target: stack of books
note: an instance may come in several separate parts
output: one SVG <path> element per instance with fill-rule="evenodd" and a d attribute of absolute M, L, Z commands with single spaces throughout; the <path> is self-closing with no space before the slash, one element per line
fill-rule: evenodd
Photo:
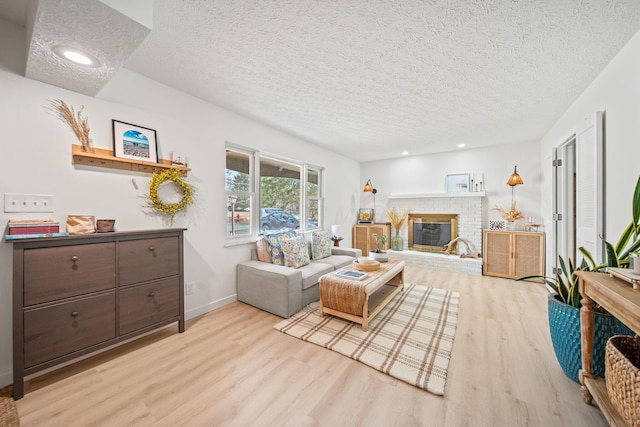
<path fill-rule="evenodd" d="M 43 219 L 30 220 L 10 219 L 7 225 L 6 241 L 7 240 L 32 238 L 68 236 L 69 234 L 65 232 L 60 232 L 60 226 L 59 222 L 55 220 Z"/>

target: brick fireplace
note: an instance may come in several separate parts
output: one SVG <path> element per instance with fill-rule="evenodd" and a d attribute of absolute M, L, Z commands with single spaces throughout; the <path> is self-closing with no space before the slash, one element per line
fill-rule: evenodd
<path fill-rule="evenodd" d="M 472 251 L 482 252 L 482 230 L 484 206 L 484 192 L 471 192 L 467 193 L 446 193 L 403 195 L 391 195 L 388 202 L 387 209 L 395 207 L 400 213 L 409 208 L 412 215 L 431 215 L 435 217 L 455 217 L 457 221 L 457 235 L 469 241 L 472 245 Z M 404 242 L 404 251 L 391 251 L 390 257 L 400 258 L 411 264 L 421 265 L 428 268 L 445 270 L 450 269 L 478 275 L 482 275 L 482 263 L 480 259 L 462 258 L 457 255 L 446 255 L 421 251 L 414 248 L 409 248 L 409 220 L 401 228 L 399 233 Z M 464 252 L 466 248 L 462 245 L 458 245 L 458 253 Z M 438 240 L 438 245 L 432 245 L 437 246 L 442 242 Z M 393 235 L 396 230 L 391 230 Z"/>

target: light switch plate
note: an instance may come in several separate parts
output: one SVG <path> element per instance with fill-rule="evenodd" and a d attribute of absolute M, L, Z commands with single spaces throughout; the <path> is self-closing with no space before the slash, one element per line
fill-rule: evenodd
<path fill-rule="evenodd" d="M 4 193 L 4 213 L 19 212 L 53 212 L 53 201 L 54 197 L 53 195 L 31 194 L 22 194 Z"/>

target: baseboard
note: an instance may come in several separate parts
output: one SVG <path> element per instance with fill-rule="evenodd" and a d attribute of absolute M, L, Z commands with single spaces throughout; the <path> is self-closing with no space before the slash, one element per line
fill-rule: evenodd
<path fill-rule="evenodd" d="M 0 388 L 2 388 L 13 383 L 13 371 L 8 371 L 10 372 L 6 372 L 0 373 Z"/>
<path fill-rule="evenodd" d="M 205 314 L 209 312 L 217 309 L 237 301 L 237 294 L 234 294 L 216 301 L 209 302 L 209 303 L 199 307 L 193 308 L 185 312 L 185 318 L 188 320 Z"/>

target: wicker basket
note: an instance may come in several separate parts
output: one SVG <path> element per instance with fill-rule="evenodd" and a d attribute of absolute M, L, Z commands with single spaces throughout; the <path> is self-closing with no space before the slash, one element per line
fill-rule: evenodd
<path fill-rule="evenodd" d="M 610 400 L 625 421 L 631 426 L 640 426 L 640 345 L 636 337 L 628 336 L 613 336 L 607 341 L 605 359 L 605 377 L 607 390 Z"/>
<path fill-rule="evenodd" d="M 354 268 L 361 271 L 375 271 L 380 269 L 380 263 L 376 261 L 376 262 L 364 264 L 365 263 L 359 263 L 355 261 L 353 263 Z"/>

